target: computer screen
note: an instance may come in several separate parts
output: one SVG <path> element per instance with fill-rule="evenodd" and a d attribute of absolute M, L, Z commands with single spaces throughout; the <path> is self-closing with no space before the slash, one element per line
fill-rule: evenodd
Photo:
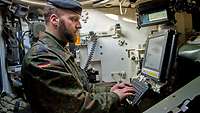
<path fill-rule="evenodd" d="M 143 2 L 136 4 L 137 20 L 137 22 L 138 28 L 142 27 L 153 26 L 151 25 L 168 24 L 173 24 L 175 21 L 174 11 L 170 9 L 172 8 L 170 6 L 171 2 L 168 0 L 149 0 L 145 1 L 145 0 Z"/>
<path fill-rule="evenodd" d="M 165 46 L 165 36 L 161 35 L 161 36 L 155 38 L 149 39 L 148 45 L 149 45 L 146 51 L 147 51 L 146 54 L 146 61 L 144 62 L 144 66 L 150 68 L 157 70 L 159 70 L 161 65 L 160 63 L 161 63 L 163 52 L 164 47 L 162 46 Z"/>
<path fill-rule="evenodd" d="M 152 78 L 157 81 L 162 82 L 164 82 L 167 78 L 169 69 L 171 66 L 172 61 L 174 58 L 174 53 L 176 48 L 175 45 L 176 40 L 175 42 L 174 32 L 167 30 L 153 34 L 149 39 L 148 37 L 146 50 L 145 54 L 142 69 L 142 73 L 147 76 Z"/>
<path fill-rule="evenodd" d="M 140 22 L 140 26 L 142 27 L 154 25 L 163 23 L 169 21 L 168 16 L 166 8 L 165 10 L 158 11 L 150 13 L 142 14 L 139 15 L 139 17 L 138 21 Z"/>

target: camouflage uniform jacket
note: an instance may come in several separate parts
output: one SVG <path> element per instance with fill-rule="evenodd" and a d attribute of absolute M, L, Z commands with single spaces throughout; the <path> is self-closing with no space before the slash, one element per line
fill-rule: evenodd
<path fill-rule="evenodd" d="M 63 47 L 54 36 L 46 32 L 31 48 L 26 55 L 23 62 L 22 71 L 24 88 L 28 99 L 30 102 L 33 110 L 37 113 L 107 113 L 115 107 L 119 101 L 119 97 L 115 93 L 109 92 L 92 93 L 90 86 L 87 81 L 85 72 L 84 72 L 78 67 L 74 61 L 74 59 L 68 50 Z"/>

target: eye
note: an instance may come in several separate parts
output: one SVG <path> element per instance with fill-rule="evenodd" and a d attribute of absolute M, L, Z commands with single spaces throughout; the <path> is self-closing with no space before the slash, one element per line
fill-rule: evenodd
<path fill-rule="evenodd" d="M 76 16 L 71 17 L 69 19 L 73 22 L 79 22 L 80 18 Z"/>

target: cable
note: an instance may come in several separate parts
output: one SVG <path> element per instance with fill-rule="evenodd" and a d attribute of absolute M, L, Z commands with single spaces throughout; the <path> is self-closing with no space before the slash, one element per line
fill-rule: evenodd
<path fill-rule="evenodd" d="M 94 54 L 97 43 L 97 39 L 96 34 L 93 33 L 95 32 L 91 32 L 89 33 L 91 37 L 91 39 L 95 39 L 93 40 L 93 44 L 90 51 L 87 61 L 85 65 L 84 70 L 87 70 L 89 65 L 90 64 Z"/>

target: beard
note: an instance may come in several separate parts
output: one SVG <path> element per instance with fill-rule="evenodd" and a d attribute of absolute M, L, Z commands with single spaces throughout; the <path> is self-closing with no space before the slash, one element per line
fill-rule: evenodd
<path fill-rule="evenodd" d="M 66 41 L 70 43 L 75 43 L 76 37 L 77 36 L 74 36 L 71 32 L 70 34 L 69 30 L 65 25 L 63 20 L 61 18 L 59 22 L 58 31 L 60 36 L 63 41 Z"/>

